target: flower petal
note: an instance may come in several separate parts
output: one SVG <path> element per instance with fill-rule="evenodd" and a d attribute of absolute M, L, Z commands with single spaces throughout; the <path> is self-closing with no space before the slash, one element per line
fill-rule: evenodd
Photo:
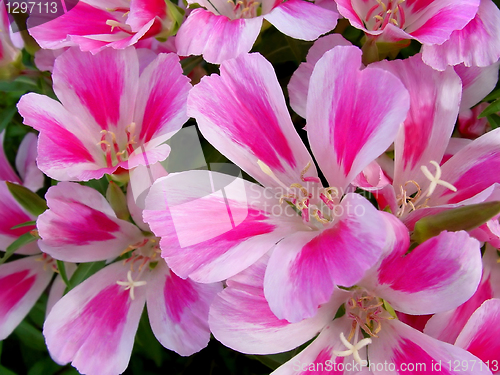
<path fill-rule="evenodd" d="M 456 72 L 461 78 L 463 87 L 462 98 L 460 106 L 460 113 L 472 107 L 479 102 L 495 88 L 495 82 L 498 80 L 500 61 L 487 67 L 467 67 L 462 64 L 454 66 Z"/>
<path fill-rule="evenodd" d="M 106 267 L 89 278 L 73 289 L 55 304 L 45 321 L 43 332 L 49 352 L 53 360 L 60 364 L 71 363 L 79 372 L 87 374 L 114 375 L 121 373 L 126 369 L 129 361 L 140 317 L 143 310 L 146 296 L 146 288 L 135 289 L 135 299 L 131 300 L 129 291 L 118 285 L 117 281 L 126 279 L 129 267 L 118 262 Z"/>
<path fill-rule="evenodd" d="M 307 122 L 310 145 L 319 165 L 330 185 L 339 188 L 342 193 L 347 185 L 371 162 L 386 150 L 393 141 L 398 128 L 405 118 L 409 107 L 409 96 L 407 91 L 398 79 L 391 73 L 372 68 L 359 71 L 361 64 L 361 50 L 355 47 L 339 46 L 324 54 L 315 67 L 310 80 L 307 107 Z"/>
<path fill-rule="evenodd" d="M 118 219 L 109 204 L 100 193 L 90 187 L 68 182 L 62 182 L 50 188 L 46 195 L 47 203 L 50 209 L 38 217 L 37 226 L 41 239 L 38 244 L 42 250 L 57 259 L 72 262 L 85 262 L 110 259 L 118 256 L 129 246 L 142 240 L 143 236 L 140 230 L 131 223 Z"/>
<path fill-rule="evenodd" d="M 20 184 L 23 183 L 12 167 L 5 154 L 4 147 L 3 147 L 5 131 L 1 131 L 0 134 L 0 180 L 14 182 Z"/>
<path fill-rule="evenodd" d="M 152 276 L 148 282 L 147 297 L 147 309 L 150 322 L 153 332 L 160 343 L 167 348 L 174 351 L 183 356 L 188 356 L 204 348 L 210 340 L 210 331 L 208 325 L 209 306 L 217 293 L 222 290 L 222 284 L 198 284 L 188 279 L 182 279 L 169 270 L 164 261 L 160 261 L 152 272 Z"/>
<path fill-rule="evenodd" d="M 168 265 L 182 278 L 189 277 L 196 281 L 205 283 L 223 280 L 245 269 L 256 261 L 288 233 L 304 226 L 300 217 L 292 208 L 284 209 L 272 192 L 257 185 L 229 175 L 206 171 L 188 171 L 169 175 L 156 181 L 149 192 L 143 217 L 157 236 L 161 237 L 162 256 L 166 258 Z"/>
<path fill-rule="evenodd" d="M 246 19 L 238 19 L 232 20 L 223 15 L 217 15 L 205 9 L 194 9 L 183 23 L 176 35 L 176 46 L 178 55 L 182 56 L 197 55 L 203 55 L 204 59 L 210 63 L 219 64 L 226 60 L 235 58 L 250 51 L 260 31 L 262 23 L 262 17 Z"/>
<path fill-rule="evenodd" d="M 493 1 L 489 0 L 481 0 L 476 16 L 463 28 L 455 30 L 451 35 L 449 39 L 442 44 L 436 45 L 424 45 L 422 50 L 424 62 L 438 70 L 443 70 L 449 65 L 456 65 L 463 63 L 468 67 L 474 66 L 485 67 L 496 63 L 500 57 L 500 21 L 500 11 Z"/>
<path fill-rule="evenodd" d="M 265 256 L 242 272 L 227 280 L 227 287 L 216 297 L 210 309 L 210 316 L 209 320 L 210 328 L 216 338 L 225 345 L 233 349 L 244 353 L 261 354 L 267 354 L 287 351 L 299 346 L 313 337 L 334 317 L 335 313 L 346 298 L 342 290 L 328 303 L 319 308 L 318 312 L 314 317 L 292 324 L 285 320 L 280 320 L 272 313 L 264 296 L 263 286 L 265 270 L 269 256 Z"/>
<path fill-rule="evenodd" d="M 50 267 L 46 267 L 46 264 L 42 261 L 38 261 L 41 256 L 25 257 L 25 258 L 7 263 L 0 266 L 0 300 L 2 301 L 0 305 L 0 340 L 4 340 L 26 316 L 48 285 L 54 273 Z"/>
<path fill-rule="evenodd" d="M 485 366 L 480 367 L 480 360 L 468 352 L 456 346 L 436 340 L 396 320 L 385 321 L 383 327 L 374 341 L 369 347 L 369 355 L 370 363 L 374 364 L 374 375 L 401 375 L 410 373 L 419 374 L 426 374 L 439 373 L 443 375 L 455 375 L 464 374 L 469 375 L 492 374 Z M 392 363 L 395 370 L 384 367 L 382 371 L 376 370 L 377 364 Z M 462 367 L 464 361 L 467 365 Z"/>
<path fill-rule="evenodd" d="M 324 53 L 338 45 L 350 46 L 353 45 L 339 34 L 330 34 L 318 39 L 309 50 L 306 58 L 306 62 L 300 64 L 299 68 L 295 71 L 290 79 L 288 86 L 290 105 L 295 112 L 304 118 L 306 117 L 307 97 L 309 83 L 314 67 L 318 60 L 322 57 Z"/>
<path fill-rule="evenodd" d="M 444 232 L 439 235 L 430 239 L 418 246 L 405 256 L 407 249 L 401 248 L 388 254 L 382 261 L 375 274 L 368 276 L 360 284 L 386 300 L 397 310 L 409 314 L 427 314 L 445 311 L 457 307 L 471 297 L 478 287 L 481 277 L 481 255 L 478 241 L 472 238 L 464 231 L 456 232 Z"/>
<path fill-rule="evenodd" d="M 314 165 L 308 152 L 295 130 L 290 118 L 282 92 L 271 64 L 261 54 L 250 54 L 222 63 L 220 76 L 214 75 L 204 78 L 191 91 L 188 100 L 188 115 L 195 118 L 204 137 L 223 154 L 258 181 L 265 186 L 289 186 L 300 181 L 301 171 L 311 162 L 310 175 L 316 176 Z M 282 183 L 278 183 L 259 167 L 259 160 L 267 166 Z"/>
<path fill-rule="evenodd" d="M 311 3 L 301 0 L 289 0 L 280 4 L 263 17 L 284 34 L 296 39 L 312 41 L 316 39 L 321 35 L 326 33 L 334 29 L 337 23 L 338 13 Z"/>
<path fill-rule="evenodd" d="M 410 94 L 410 109 L 395 141 L 395 167 L 394 184 L 396 191 L 408 181 L 413 180 L 422 186 L 430 183 L 424 175 L 419 167 L 426 165 L 432 160 L 441 161 L 455 124 L 459 109 L 462 86 L 459 77 L 451 67 L 444 72 L 438 72 L 423 63 L 419 54 L 404 60 L 384 61 L 373 65 L 390 72 L 397 76 L 405 86 Z M 404 187 L 411 188 L 412 184 Z"/>
<path fill-rule="evenodd" d="M 386 235 L 384 228 L 376 227 L 372 224 L 381 220 L 379 213 L 368 201 L 359 195 L 349 193 L 337 208 L 335 222 L 321 231 L 302 231 L 291 234 L 278 243 L 274 249 L 266 272 L 264 290 L 271 309 L 279 319 L 286 319 L 293 323 L 315 315 L 320 304 L 326 303 L 330 299 L 336 285 L 351 286 L 361 280 L 366 270 L 373 266 L 380 256 L 385 245 Z"/>

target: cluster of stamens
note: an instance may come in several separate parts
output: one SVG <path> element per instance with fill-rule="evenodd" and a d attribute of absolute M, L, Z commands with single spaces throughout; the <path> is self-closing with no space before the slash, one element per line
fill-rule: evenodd
<path fill-rule="evenodd" d="M 334 351 L 335 356 L 346 357 L 352 355 L 355 361 L 362 365 L 366 365 L 358 352 L 364 347 L 372 343 L 371 338 L 364 338 L 358 341 L 360 329 L 371 337 L 378 337 L 377 334 L 382 330 L 382 321 L 395 318 L 383 308 L 384 303 L 382 299 L 371 295 L 364 290 L 355 291 L 355 295 L 349 298 L 345 304 L 346 314 L 352 321 L 351 331 L 346 339 L 343 331 L 340 335 L 340 339 L 347 348 L 345 351 Z"/>
<path fill-rule="evenodd" d="M 128 158 L 134 151 L 134 144 L 136 143 L 134 134 L 135 128 L 135 123 L 132 122 L 126 129 L 127 142 L 123 150 L 121 148 L 117 140 L 117 138 L 114 132 L 106 130 L 103 130 L 100 132 L 101 136 L 101 140 L 97 143 L 101 148 L 105 155 L 107 167 L 114 167 L 119 163 L 128 159 Z"/>
<path fill-rule="evenodd" d="M 253 18 L 258 16 L 258 10 L 261 4 L 257 1 L 253 0 L 228 0 L 227 2 L 233 6 L 234 19 L 247 18 Z"/>
<path fill-rule="evenodd" d="M 125 290 L 129 290 L 131 300 L 135 300 L 134 288 L 146 285 L 146 281 L 140 279 L 144 271 L 147 270 L 150 264 L 158 261 L 158 255 L 160 254 L 160 250 L 158 246 L 158 242 L 156 238 L 145 238 L 144 240 L 134 245 L 129 246 L 122 254 L 132 251 L 131 256 L 123 261 L 123 265 L 130 264 L 130 269 L 127 274 L 127 281 L 117 281 L 117 284 L 125 287 Z M 133 273 L 137 273 L 134 281 Z M 134 268 L 138 265 L 138 268 Z"/>
<path fill-rule="evenodd" d="M 439 164 L 435 161 L 429 161 L 435 168 L 435 174 L 433 175 L 426 166 L 421 166 L 421 170 L 425 177 L 429 179 L 430 183 L 426 191 L 422 194 L 422 190 L 417 182 L 413 180 L 407 181 L 404 186 L 400 186 L 400 193 L 397 201 L 399 209 L 396 214 L 399 218 L 417 209 L 426 207 L 431 195 L 432 195 L 438 184 L 450 190 L 456 192 L 457 190 L 455 186 L 441 179 L 442 172 Z M 406 188 L 409 184 L 413 184 L 417 190 L 413 196 L 408 196 Z"/>
<path fill-rule="evenodd" d="M 266 164 L 259 160 L 258 163 L 263 172 L 270 176 L 275 181 L 287 191 L 287 193 L 282 195 L 279 200 L 280 204 L 287 202 L 293 206 L 300 213 L 302 218 L 305 223 L 309 223 L 310 219 L 310 216 L 314 217 L 320 224 L 326 224 L 331 222 L 331 218 L 326 214 L 316 205 L 311 202 L 313 195 L 307 188 L 300 183 L 293 183 L 288 187 L 280 181 Z M 319 197 L 331 211 L 333 210 L 338 202 L 339 194 L 338 189 L 333 187 L 329 187 L 320 189 Z M 305 176 L 305 175 L 311 166 L 311 162 L 309 162 L 301 172 L 300 178 L 303 184 L 312 183 L 321 184 L 319 177 Z"/>
<path fill-rule="evenodd" d="M 404 8 L 401 4 L 405 2 L 405 0 L 389 0 L 386 5 L 385 0 L 376 0 L 377 4 L 372 7 L 367 13 L 365 20 L 365 23 L 369 24 L 369 22 L 373 17 L 374 22 L 371 28 L 374 31 L 381 29 L 383 29 L 390 23 L 398 27 L 403 28 L 406 20 L 405 17 Z"/>
<path fill-rule="evenodd" d="M 115 28 L 130 34 L 133 34 L 131 26 L 125 23 L 121 22 L 119 22 L 113 19 L 110 19 L 106 21 L 106 25 L 111 26 L 111 32 L 113 32 Z M 109 9 L 108 7 L 107 11 L 115 14 L 118 13 L 123 13 L 122 17 L 127 17 L 130 12 L 130 9 L 126 8 L 117 8 Z"/>
<path fill-rule="evenodd" d="M 58 270 L 56 261 L 50 256 L 45 253 L 42 253 L 40 257 L 36 259 L 36 261 L 43 262 L 43 266 L 44 270 L 47 270 L 49 266 L 54 272 L 59 273 L 59 270 Z"/>

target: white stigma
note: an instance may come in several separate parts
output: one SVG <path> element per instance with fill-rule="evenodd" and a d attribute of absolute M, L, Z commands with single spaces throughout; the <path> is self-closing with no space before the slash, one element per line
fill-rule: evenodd
<path fill-rule="evenodd" d="M 132 274 L 130 270 L 129 270 L 127 274 L 127 281 L 118 281 L 116 282 L 118 285 L 125 286 L 125 290 L 130 290 L 130 297 L 133 301 L 135 299 L 134 290 L 135 287 L 143 286 L 147 284 L 147 282 L 145 281 L 134 281 L 132 278 Z"/>
<path fill-rule="evenodd" d="M 342 351 L 332 351 L 337 356 L 342 357 L 346 357 L 352 355 L 355 361 L 359 364 L 363 366 L 365 365 L 365 361 L 360 358 L 359 350 L 373 342 L 370 338 L 365 338 L 361 340 L 354 344 L 352 344 L 347 340 L 342 331 L 340 334 L 340 339 L 344 345 L 348 348 L 348 350 Z"/>
<path fill-rule="evenodd" d="M 432 174 L 426 166 L 420 166 L 423 173 L 431 182 L 428 188 L 427 192 L 426 197 L 430 197 L 434 191 L 438 184 L 456 192 L 458 189 L 451 184 L 445 181 L 440 179 L 442 174 L 440 166 L 436 161 L 430 161 L 431 164 L 435 166 L 436 170 L 435 175 Z"/>

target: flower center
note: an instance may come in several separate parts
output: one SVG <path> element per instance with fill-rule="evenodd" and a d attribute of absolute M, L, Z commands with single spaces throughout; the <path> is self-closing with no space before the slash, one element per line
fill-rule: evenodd
<path fill-rule="evenodd" d="M 312 163 L 310 161 L 301 172 L 300 178 L 302 183 L 293 183 L 288 187 L 280 181 L 268 166 L 259 159 L 257 162 L 263 172 L 267 174 L 283 188 L 287 193 L 282 194 L 279 200 L 280 204 L 284 202 L 293 206 L 300 215 L 305 223 L 310 223 L 310 215 L 318 222 L 322 224 L 327 224 L 331 222 L 332 218 L 311 201 L 318 197 L 324 202 L 328 209 L 333 210 L 338 202 L 339 194 L 337 188 L 331 187 L 324 188 L 320 185 L 318 194 L 314 194 L 314 190 L 309 190 L 318 188 L 313 184 L 311 188 L 308 188 L 308 183 L 321 184 L 320 178 L 312 176 L 305 176 Z"/>
<path fill-rule="evenodd" d="M 382 330 L 382 321 L 395 318 L 388 311 L 384 309 L 384 303 L 382 299 L 374 296 L 362 289 L 357 289 L 349 299 L 345 303 L 346 314 L 348 318 L 352 319 L 352 324 L 350 332 L 347 339 L 342 331 L 339 338 L 348 350 L 342 351 L 334 351 L 334 354 L 340 357 L 346 357 L 352 355 L 355 361 L 362 366 L 366 366 L 366 361 L 362 360 L 359 351 L 364 347 L 372 343 L 372 338 L 366 338 L 359 340 L 360 330 L 371 337 L 378 337 L 377 334 Z"/>
<path fill-rule="evenodd" d="M 154 267 L 154 266 L 158 261 L 158 256 L 160 253 L 158 238 L 145 238 L 144 240 L 134 245 L 129 246 L 122 254 L 132 251 L 131 256 L 123 261 L 123 265 L 130 264 L 130 269 L 127 274 L 127 280 L 125 281 L 120 280 L 116 282 L 117 284 L 125 287 L 125 290 L 129 290 L 130 297 L 133 301 L 135 297 L 134 292 L 134 288 L 146 285 L 146 281 L 140 279 L 143 273 L 147 270 Z M 136 274 L 135 279 L 132 274 Z M 136 264 L 139 267 L 135 268 Z"/>
<path fill-rule="evenodd" d="M 405 21 L 405 16 L 403 4 L 406 0 L 376 0 L 377 4 L 374 5 L 368 12 L 365 19 L 365 27 L 374 31 L 383 29 L 390 23 L 398 27 L 403 28 Z"/>
<path fill-rule="evenodd" d="M 96 144 L 100 146 L 105 156 L 106 164 L 108 168 L 114 167 L 121 162 L 127 160 L 134 151 L 133 145 L 136 143 L 134 134 L 136 125 L 133 121 L 125 130 L 126 136 L 126 143 L 121 147 L 114 132 L 106 130 L 101 130 L 101 140 Z"/>
<path fill-rule="evenodd" d="M 442 172 L 439 164 L 435 161 L 429 161 L 435 168 L 435 174 L 433 175 L 426 166 L 421 166 L 421 169 L 425 177 L 429 179 L 430 183 L 426 191 L 423 193 L 418 183 L 413 180 L 407 181 L 404 186 L 400 186 L 400 194 L 397 199 L 398 199 L 399 210 L 396 214 L 397 217 L 401 217 L 417 209 L 427 207 L 427 203 L 438 185 L 443 186 L 455 192 L 457 191 L 456 187 L 449 183 L 441 179 Z M 417 189 L 417 191 L 413 197 L 408 195 L 406 188 L 409 184 L 413 184 Z M 425 201 L 421 202 L 423 198 Z"/>
<path fill-rule="evenodd" d="M 253 18 L 258 16 L 261 11 L 261 3 L 257 1 L 253 0 L 228 0 L 227 3 L 233 6 L 234 19 L 247 18 Z"/>

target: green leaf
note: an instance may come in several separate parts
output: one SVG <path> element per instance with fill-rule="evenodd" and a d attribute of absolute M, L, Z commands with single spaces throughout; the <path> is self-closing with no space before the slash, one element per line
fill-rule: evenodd
<path fill-rule="evenodd" d="M 186 58 L 181 61 L 181 65 L 183 70 L 183 75 L 187 75 L 191 73 L 195 67 L 203 62 L 203 58 L 200 56 L 192 56 Z"/>
<path fill-rule="evenodd" d="M 57 266 L 61 277 L 67 287 L 70 285 L 69 282 L 66 271 L 64 262 L 59 260 L 56 260 Z"/>
<path fill-rule="evenodd" d="M 7 108 L 2 111 L 0 115 L 1 120 L 0 121 L 0 132 L 2 132 L 12 120 L 14 116 L 17 112 L 17 108 L 15 106 L 13 107 Z"/>
<path fill-rule="evenodd" d="M 458 231 L 463 230 L 468 231 L 478 227 L 500 213 L 500 202 L 495 201 L 493 202 L 485 202 L 477 204 L 465 206 L 444 211 L 437 214 L 425 217 L 419 220 L 415 225 L 412 236 L 412 240 L 418 243 L 422 243 L 427 240 L 438 235 L 444 230 L 451 231 Z"/>
<path fill-rule="evenodd" d="M 18 337 L 20 341 L 28 347 L 35 350 L 42 351 L 46 351 L 46 347 L 44 338 L 41 331 L 35 327 L 26 320 L 24 320 L 16 328 L 13 333 Z"/>
<path fill-rule="evenodd" d="M 26 210 L 33 215 L 37 216 L 44 212 L 48 208 L 45 200 L 40 197 L 35 193 L 25 187 L 24 186 L 9 182 L 6 182 L 8 188 L 10 192 L 16 201 Z"/>
<path fill-rule="evenodd" d="M 492 92 L 483 99 L 483 102 L 486 102 L 494 100 L 498 98 L 500 98 L 500 89 L 497 89 Z"/>
<path fill-rule="evenodd" d="M 297 351 L 293 350 L 288 352 L 269 355 L 251 355 L 247 357 L 257 360 L 271 369 L 274 370 L 281 366 L 283 364 L 291 359 L 295 356 L 296 352 Z"/>
<path fill-rule="evenodd" d="M 35 363 L 29 370 L 27 375 L 52 375 L 58 373 L 58 372 L 62 367 L 54 362 L 50 357 L 47 357 L 42 360 Z"/>
<path fill-rule="evenodd" d="M 16 373 L 12 371 L 1 365 L 0 366 L 0 374 L 3 375 L 17 375 Z"/>
<path fill-rule="evenodd" d="M 487 116 L 487 119 L 493 130 L 500 127 L 500 116 L 499 116 L 496 114 L 492 114 Z"/>
<path fill-rule="evenodd" d="M 17 229 L 23 227 L 36 225 L 36 221 L 30 221 L 14 226 L 11 228 L 9 229 Z"/>
<path fill-rule="evenodd" d="M 3 257 L 1 258 L 0 259 L 0 265 L 4 263 L 9 258 L 13 255 L 16 250 L 23 246 L 36 240 L 37 238 L 33 236 L 30 232 L 29 232 L 22 235 L 11 244 L 8 246 Z"/>
<path fill-rule="evenodd" d="M 495 113 L 500 112 L 500 98 L 496 100 L 483 110 L 479 116 L 477 117 L 480 118 L 485 117 L 492 114 L 497 114 Z"/>
<path fill-rule="evenodd" d="M 65 291 L 65 294 L 85 280 L 97 272 L 105 266 L 105 261 L 99 261 L 101 262 L 84 263 L 80 264 L 77 268 L 73 275 L 69 280 L 69 284 Z"/>

